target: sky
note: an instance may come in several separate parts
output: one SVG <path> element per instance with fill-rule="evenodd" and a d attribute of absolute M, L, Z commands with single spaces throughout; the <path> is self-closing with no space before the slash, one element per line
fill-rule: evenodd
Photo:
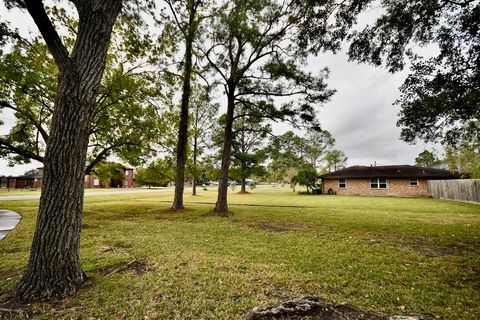
<path fill-rule="evenodd" d="M 427 146 L 421 142 L 416 145 L 410 145 L 400 140 L 400 128 L 396 127 L 399 108 L 392 105 L 400 94 L 398 89 L 408 74 L 408 69 L 392 75 L 384 68 L 349 62 L 345 52 L 340 52 L 336 54 L 323 54 L 309 59 L 308 69 L 315 73 L 327 66 L 330 70 L 330 75 L 328 81 L 329 87 L 337 91 L 330 101 L 321 108 L 318 114 L 322 128 L 331 132 L 336 141 L 336 148 L 344 151 L 348 158 L 347 165 L 370 165 L 413 164 L 417 155 L 426 148 L 432 149 L 432 146 Z M 0 17 L 11 22 L 23 32 L 37 32 L 32 20 L 27 13 L 8 12 L 0 2 Z M 40 167 L 41 163 L 35 162 L 27 165 L 7 166 L 7 161 L 0 159 L 0 175 L 20 175 L 30 169 Z M 12 123 L 13 115 L 3 112 L 0 117 L 7 125 Z M 6 134 L 7 126 L 1 126 L 0 134 Z M 290 130 L 285 124 L 284 130 Z"/>

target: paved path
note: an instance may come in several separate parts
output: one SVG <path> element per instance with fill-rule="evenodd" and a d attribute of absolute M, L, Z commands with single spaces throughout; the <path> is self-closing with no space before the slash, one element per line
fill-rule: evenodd
<path fill-rule="evenodd" d="M 10 231 L 14 229 L 21 219 L 21 217 L 18 213 L 8 210 L 0 210 L 0 240 L 2 240 Z"/>
<path fill-rule="evenodd" d="M 121 189 L 121 191 L 115 191 L 93 192 L 85 192 L 85 197 L 96 196 L 100 196 L 119 195 L 123 194 L 126 195 L 138 193 L 144 193 L 167 192 L 171 192 L 175 189 L 171 188 L 164 188 L 160 189 L 133 189 L 129 190 Z M 0 196 L 0 201 L 6 201 L 29 200 L 35 200 L 40 198 L 40 193 L 33 195 L 6 196 Z M 116 189 L 111 189 L 114 190 Z"/>

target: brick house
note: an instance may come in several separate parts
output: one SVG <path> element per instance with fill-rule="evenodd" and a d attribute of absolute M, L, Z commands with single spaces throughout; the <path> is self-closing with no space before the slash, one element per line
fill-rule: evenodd
<path fill-rule="evenodd" d="M 108 185 L 102 185 L 99 180 L 94 173 L 87 175 L 85 175 L 84 180 L 84 188 L 127 188 L 132 188 L 139 187 L 135 180 L 134 175 L 134 169 L 132 168 L 124 167 L 122 168 L 125 179 L 121 181 L 112 179 Z M 38 181 L 37 187 L 41 187 L 41 183 L 43 179 L 43 168 L 37 168 L 38 176 Z"/>
<path fill-rule="evenodd" d="M 428 168 L 406 165 L 392 165 L 388 166 L 353 166 L 325 174 L 321 175 L 323 193 L 329 194 L 350 195 L 383 196 L 428 196 L 427 180 L 452 179 L 457 179 L 461 176 L 442 169 Z"/>
<path fill-rule="evenodd" d="M 36 183 L 37 179 L 35 177 L 27 176 L 18 176 L 14 177 L 10 176 L 11 177 L 6 177 L 6 187 L 9 189 L 32 189 L 36 188 Z"/>

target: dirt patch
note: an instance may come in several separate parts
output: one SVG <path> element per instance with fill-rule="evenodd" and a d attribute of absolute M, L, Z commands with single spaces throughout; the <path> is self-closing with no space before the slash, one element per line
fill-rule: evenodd
<path fill-rule="evenodd" d="M 247 223 L 246 225 L 251 228 L 264 231 L 273 232 L 280 232 L 299 231 L 304 230 L 308 227 L 307 226 L 299 223 L 294 223 L 290 222 L 286 223 L 274 223 L 264 222 L 261 222 L 257 223 Z"/>
<path fill-rule="evenodd" d="M 334 302 L 329 302 L 320 298 L 312 296 L 306 296 L 299 298 L 286 301 L 278 305 L 263 307 L 255 307 L 245 315 L 248 320 L 286 319 L 300 319 L 323 320 L 400 320 L 411 320 L 428 319 L 426 318 L 395 316 L 390 316 L 383 314 L 365 311 L 353 306 L 346 304 L 338 304 Z"/>
<path fill-rule="evenodd" d="M 263 307 L 256 307 L 246 314 L 246 318 L 250 320 L 283 319 L 297 319 L 334 320 L 348 320 L 352 319 L 375 320 L 380 320 L 389 319 L 386 316 L 373 313 L 366 312 L 347 304 L 337 304 L 333 302 L 328 302 L 317 297 L 310 296 L 306 296 L 300 298 L 286 301 L 278 305 Z"/>
<path fill-rule="evenodd" d="M 30 308 L 10 303 L 4 303 L 0 304 L 0 320 L 15 319 L 29 319 L 34 315 Z"/>
<path fill-rule="evenodd" d="M 473 248 L 480 248 L 480 243 L 472 244 L 469 245 L 461 242 L 449 245 L 437 245 L 430 239 L 422 237 L 402 237 L 399 241 L 401 245 L 411 248 L 415 251 L 423 254 L 430 257 L 449 256 L 454 256 L 469 257 L 478 255 L 480 252 Z"/>
<path fill-rule="evenodd" d="M 99 273 L 107 277 L 119 273 L 124 273 L 129 271 L 133 271 L 137 276 L 149 271 L 152 271 L 153 269 L 148 263 L 147 261 L 134 259 L 133 261 L 120 263 L 102 268 L 98 270 Z"/>
<path fill-rule="evenodd" d="M 244 195 L 251 194 L 250 192 L 246 191 L 240 191 L 238 192 L 236 193 L 241 195 L 244 194 Z"/>
<path fill-rule="evenodd" d="M 23 270 L 10 270 L 8 271 L 0 272 L 0 281 L 8 280 L 14 278 L 21 276 L 23 274 Z"/>
<path fill-rule="evenodd" d="M 40 317 L 47 319 L 67 318 L 66 315 L 70 313 L 86 310 L 86 308 L 81 306 L 76 306 L 72 307 L 69 299 L 53 301 L 38 301 L 26 304 L 18 301 L 12 298 L 0 304 L 0 320 L 6 319 L 30 319 Z"/>

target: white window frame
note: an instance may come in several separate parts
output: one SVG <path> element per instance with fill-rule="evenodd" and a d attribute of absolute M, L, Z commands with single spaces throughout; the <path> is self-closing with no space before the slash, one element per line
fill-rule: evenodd
<path fill-rule="evenodd" d="M 386 178 L 371 178 L 370 184 L 370 188 L 373 189 L 388 189 L 389 185 L 388 184 L 388 179 Z M 380 187 L 380 179 L 385 180 L 385 188 Z M 373 187 L 373 180 L 376 180 L 376 187 Z"/>
<path fill-rule="evenodd" d="M 410 186 L 414 187 L 418 187 L 419 185 L 419 183 L 418 178 L 410 178 Z M 415 182 L 413 185 L 412 182 Z"/>
<path fill-rule="evenodd" d="M 342 189 L 346 189 L 347 187 L 347 179 L 343 178 L 344 179 L 338 179 L 338 188 Z M 343 185 L 345 186 L 341 186 L 341 182 L 339 181 L 343 180 Z"/>

